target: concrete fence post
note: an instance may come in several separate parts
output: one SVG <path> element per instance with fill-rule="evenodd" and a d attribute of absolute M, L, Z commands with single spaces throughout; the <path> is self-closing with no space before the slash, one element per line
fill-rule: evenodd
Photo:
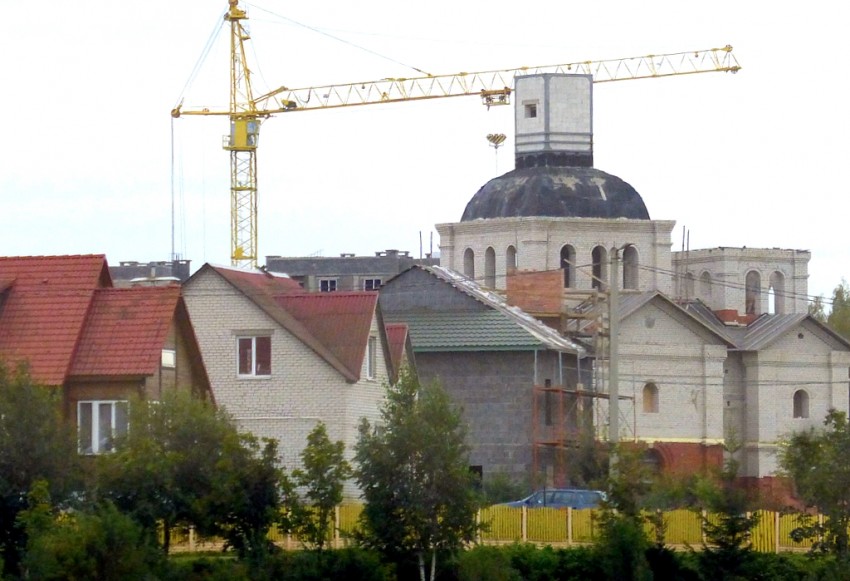
<path fill-rule="evenodd" d="M 527 530 L 528 506 L 521 506 L 521 533 L 523 542 L 527 542 L 528 538 Z"/>
<path fill-rule="evenodd" d="M 780 513 L 777 511 L 773 512 L 774 518 L 775 542 L 775 552 L 777 555 L 780 551 Z"/>
<path fill-rule="evenodd" d="M 340 507 L 338 504 L 334 509 L 334 520 L 333 543 L 335 548 L 340 548 L 341 542 L 340 529 L 341 525 L 340 512 Z"/>

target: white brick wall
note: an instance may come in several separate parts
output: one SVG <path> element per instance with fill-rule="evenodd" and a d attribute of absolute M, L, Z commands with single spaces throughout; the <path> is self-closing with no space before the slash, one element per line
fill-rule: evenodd
<path fill-rule="evenodd" d="M 744 426 L 746 453 L 746 476 L 772 476 L 778 468 L 776 453 L 778 443 L 793 432 L 821 426 L 827 411 L 831 408 L 849 412 L 850 396 L 848 389 L 848 370 L 850 366 L 850 354 L 836 341 L 810 321 L 804 321 L 801 325 L 788 331 L 769 346 L 757 353 L 744 354 L 743 361 L 746 401 L 746 422 Z M 793 394 L 801 389 L 807 392 L 809 400 L 808 418 L 793 418 Z"/>
<path fill-rule="evenodd" d="M 677 274 L 675 288 L 676 296 L 700 299 L 713 309 L 736 309 L 741 313 L 745 313 L 746 274 L 752 270 L 760 274 L 760 300 L 757 306 L 757 313 L 768 313 L 768 294 L 771 274 L 775 272 L 781 273 L 784 280 L 784 313 L 805 313 L 808 307 L 808 263 L 811 256 L 809 251 L 771 248 L 728 248 L 724 247 L 673 253 L 672 257 L 674 268 Z M 689 271 L 694 277 L 694 292 L 690 293 L 685 287 L 685 276 Z M 708 273 L 713 281 L 707 291 L 700 282 L 703 273 Z"/>
<path fill-rule="evenodd" d="M 485 253 L 488 246 L 495 249 L 496 288 L 505 289 L 506 253 L 508 246 L 513 245 L 517 250 L 517 266 L 521 269 L 542 271 L 560 268 L 560 253 L 563 246 L 570 243 L 576 250 L 577 278 L 575 289 L 591 289 L 591 255 L 593 248 L 600 245 L 608 250 L 628 244 L 637 247 L 639 258 L 639 290 L 659 290 L 668 294 L 672 292 L 671 234 L 674 221 L 580 218 L 556 218 L 535 217 L 493 219 L 435 225 L 440 235 L 441 265 L 464 273 L 464 252 L 471 247 L 475 256 L 475 279 L 484 285 Z"/>
<path fill-rule="evenodd" d="M 306 444 L 307 435 L 319 421 L 324 421 L 331 440 L 343 440 L 350 458 L 357 434 L 357 425 L 361 416 L 376 420 L 388 376 L 377 321 L 373 320 L 371 333 L 378 338 L 377 371 L 375 379 L 366 379 L 365 357 L 360 381 L 352 384 L 315 352 L 280 326 L 251 301 L 214 272 L 208 271 L 190 280 L 184 288 L 184 294 L 217 403 L 225 408 L 243 428 L 261 437 L 278 439 L 281 459 L 287 469 L 297 468 L 300 454 Z M 272 369 L 270 377 L 243 378 L 237 377 L 236 336 L 255 334 L 271 334 L 272 340 Z M 352 482 L 345 489 L 346 496 L 356 496 L 357 492 Z"/>
<path fill-rule="evenodd" d="M 649 303 L 621 322 L 619 353 L 619 394 L 631 398 L 620 401 L 622 439 L 636 438 L 645 441 L 665 441 L 715 443 L 723 440 L 723 363 L 726 358 L 726 348 L 723 342 L 671 307 L 657 300 Z M 643 388 L 648 383 L 654 383 L 658 389 L 658 413 L 643 412 Z M 607 378 L 607 365 L 603 364 L 603 375 Z M 607 404 L 606 400 L 600 400 L 604 408 Z"/>

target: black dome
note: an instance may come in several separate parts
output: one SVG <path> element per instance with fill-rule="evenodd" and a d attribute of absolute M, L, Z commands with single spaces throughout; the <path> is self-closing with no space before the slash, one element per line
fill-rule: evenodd
<path fill-rule="evenodd" d="M 530 167 L 514 170 L 489 181 L 471 198 L 460 221 L 483 219 L 515 217 L 568 217 L 650 219 L 645 204 L 636 190 L 620 178 L 591 167 Z"/>

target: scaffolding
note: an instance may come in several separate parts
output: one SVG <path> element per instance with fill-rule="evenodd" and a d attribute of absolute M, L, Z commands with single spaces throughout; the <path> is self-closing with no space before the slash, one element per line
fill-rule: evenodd
<path fill-rule="evenodd" d="M 563 289 L 560 312 L 533 314 L 557 328 L 561 334 L 587 344 L 595 355 L 592 370 L 577 370 L 575 382 L 561 380 L 559 384 L 534 384 L 532 392 L 532 453 L 533 473 L 539 481 L 534 484 L 563 487 L 575 482 L 575 476 L 570 470 L 570 458 L 580 452 L 581 447 L 608 440 L 608 405 L 599 405 L 610 398 L 607 388 L 607 373 L 609 358 L 609 325 L 608 292 L 599 289 L 587 290 Z M 621 414 L 621 426 L 627 431 L 634 431 L 632 423 Z M 620 395 L 619 400 L 634 398 Z"/>

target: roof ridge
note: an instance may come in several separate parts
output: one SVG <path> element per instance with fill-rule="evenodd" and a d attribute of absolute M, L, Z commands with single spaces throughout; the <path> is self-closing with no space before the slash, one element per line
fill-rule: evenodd
<path fill-rule="evenodd" d="M 264 289 L 255 287 L 248 284 L 236 277 L 228 276 L 230 272 L 244 275 L 263 276 L 270 276 L 262 271 L 253 272 L 232 268 L 223 269 L 208 263 L 199 272 L 208 267 L 267 314 L 285 329 L 294 335 L 347 379 L 355 383 L 359 379 L 359 375 L 354 373 L 321 341 L 300 321 L 278 303 L 277 297 L 299 297 L 302 293 L 271 293 Z"/>

